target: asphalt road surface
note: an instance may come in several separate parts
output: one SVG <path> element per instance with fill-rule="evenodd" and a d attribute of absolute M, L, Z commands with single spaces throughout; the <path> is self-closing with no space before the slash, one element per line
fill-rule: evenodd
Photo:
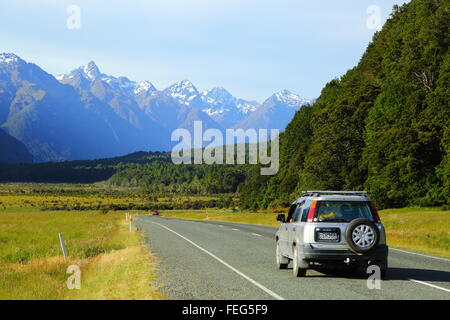
<path fill-rule="evenodd" d="M 367 289 L 367 276 L 362 273 L 356 276 L 349 273 L 332 274 L 309 270 L 306 278 L 294 278 L 291 270 L 277 270 L 275 266 L 275 234 L 277 229 L 272 227 L 233 223 L 206 221 L 196 221 L 150 216 L 142 216 L 138 218 L 137 225 L 144 233 L 151 249 L 160 258 L 160 282 L 164 284 L 164 291 L 170 299 L 191 299 L 196 300 L 213 299 L 245 299 L 254 300 L 277 299 L 316 299 L 320 300 L 351 299 L 450 299 L 450 260 L 420 254 L 407 251 L 390 248 L 388 278 L 380 282 L 381 289 Z"/>

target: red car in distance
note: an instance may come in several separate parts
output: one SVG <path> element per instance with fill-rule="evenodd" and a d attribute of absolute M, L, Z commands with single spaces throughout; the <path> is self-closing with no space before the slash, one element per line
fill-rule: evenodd
<path fill-rule="evenodd" d="M 156 210 L 155 210 L 151 212 L 151 215 L 154 216 L 159 216 L 159 212 Z"/>

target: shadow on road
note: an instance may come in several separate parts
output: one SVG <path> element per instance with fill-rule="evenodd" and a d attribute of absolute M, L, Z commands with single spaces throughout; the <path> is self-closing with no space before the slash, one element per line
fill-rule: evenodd
<path fill-rule="evenodd" d="M 426 282 L 446 282 L 450 283 L 450 272 L 445 271 L 421 269 L 407 268 L 389 268 L 387 276 L 384 280 L 404 280 L 413 279 Z M 307 278 L 337 278 L 360 279 L 367 279 L 370 275 L 365 273 L 361 269 L 357 271 L 353 270 L 339 269 L 314 269 L 321 274 L 307 274 Z"/>
<path fill-rule="evenodd" d="M 430 282 L 446 282 L 450 283 L 450 272 L 445 271 L 431 270 L 424 269 L 402 268 L 389 268 L 387 280 L 402 280 L 413 279 L 421 281 Z"/>

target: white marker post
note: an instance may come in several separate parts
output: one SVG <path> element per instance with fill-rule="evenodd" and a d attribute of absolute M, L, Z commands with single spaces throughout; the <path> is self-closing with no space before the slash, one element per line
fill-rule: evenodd
<path fill-rule="evenodd" d="M 131 217 L 130 218 L 130 234 L 132 231 L 132 221 L 133 221 Z"/>
<path fill-rule="evenodd" d="M 67 250 L 64 240 L 63 234 L 61 233 L 59 233 L 59 237 L 61 249 L 64 257 L 64 260 L 66 260 L 68 255 L 67 254 Z"/>

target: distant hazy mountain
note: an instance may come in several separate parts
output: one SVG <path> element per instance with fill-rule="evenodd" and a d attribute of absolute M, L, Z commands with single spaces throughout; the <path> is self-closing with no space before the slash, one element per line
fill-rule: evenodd
<path fill-rule="evenodd" d="M 29 163 L 33 162 L 33 158 L 23 143 L 13 137 L 9 135 L 0 128 L 0 163 Z"/>
<path fill-rule="evenodd" d="M 211 128 L 222 130 L 233 127 L 254 128 L 276 128 L 283 130 L 294 114 L 303 105 L 311 102 L 287 91 L 283 91 L 272 96 L 261 105 L 254 101 L 248 101 L 234 97 L 225 88 L 215 88 L 201 92 L 188 80 L 182 80 L 161 91 L 148 81 L 133 81 L 125 77 L 115 77 L 102 73 L 95 63 L 91 62 L 74 70 L 68 74 L 54 77 L 32 63 L 28 63 L 13 54 L 0 54 L 0 126 L 10 135 L 23 142 L 36 161 L 55 161 L 112 157 L 133 152 L 138 150 L 167 151 L 177 142 L 170 142 L 171 132 L 178 128 L 186 128 L 192 132 L 194 121 L 202 121 L 204 130 Z"/>
<path fill-rule="evenodd" d="M 302 106 L 313 103 L 313 101 L 305 99 L 296 94 L 294 94 L 287 90 L 283 90 L 273 95 L 269 98 L 245 119 L 235 125 L 235 128 L 247 129 L 252 128 L 259 129 L 257 128 L 278 129 L 282 132 L 288 123 L 290 122 L 294 115 Z"/>

